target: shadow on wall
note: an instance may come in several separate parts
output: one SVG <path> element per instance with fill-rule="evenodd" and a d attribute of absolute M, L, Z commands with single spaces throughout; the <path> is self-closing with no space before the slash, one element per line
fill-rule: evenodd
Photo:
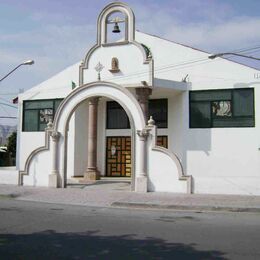
<path fill-rule="evenodd" d="M 15 258 L 24 259 L 95 259 L 194 259 L 224 259 L 224 253 L 217 251 L 202 251 L 195 249 L 196 244 L 169 243 L 161 239 L 150 237 L 143 239 L 139 239 L 134 235 L 110 236 L 104 236 L 98 235 L 98 231 L 91 231 L 80 233 L 57 233 L 51 229 L 46 231 L 30 234 L 6 234 L 0 236 L 0 254 L 5 259 L 11 259 Z"/>
<path fill-rule="evenodd" d="M 178 155 L 181 160 L 182 165 L 186 174 L 190 174 L 187 171 L 187 157 L 189 151 L 199 151 L 203 153 L 208 157 L 211 150 L 211 137 L 212 133 L 210 128 L 190 128 L 190 115 L 189 92 L 187 91 L 175 96 L 172 100 L 171 105 L 172 114 L 169 118 L 169 123 L 172 127 L 172 131 L 170 134 L 173 141 L 171 146 L 173 151 Z M 202 113 L 198 110 L 196 115 L 196 119 L 201 120 L 205 120 L 201 114 Z M 188 88 L 191 89 L 191 84 L 189 84 Z"/>

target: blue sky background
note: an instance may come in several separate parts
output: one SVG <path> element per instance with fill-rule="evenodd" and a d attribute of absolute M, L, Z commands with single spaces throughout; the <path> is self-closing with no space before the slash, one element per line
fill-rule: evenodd
<path fill-rule="evenodd" d="M 112 1 L 95 0 L 0 0 L 0 78 L 17 65 L 28 59 L 34 59 L 36 63 L 32 66 L 23 66 L 0 84 L 0 102 L 6 103 L 16 96 L 20 89 L 26 90 L 46 79 L 83 58 L 89 48 L 95 43 L 96 35 L 96 20 L 103 7 Z M 233 51 L 245 48 L 260 46 L 260 0 L 254 0 L 156 0 L 130 0 L 126 1 L 136 14 L 136 29 L 207 51 L 211 53 Z M 17 110 L 0 105 L 0 116 L 15 116 Z M 260 69 L 260 61 L 245 60 L 240 59 L 239 61 Z M 260 58 L 260 48 L 252 52 L 244 53 Z M 0 124 L 15 124 L 16 121 L 0 119 Z"/>

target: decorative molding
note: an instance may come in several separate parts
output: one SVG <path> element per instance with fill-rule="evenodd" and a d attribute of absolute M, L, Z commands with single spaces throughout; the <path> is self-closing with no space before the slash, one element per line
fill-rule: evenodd
<path fill-rule="evenodd" d="M 58 142 L 61 134 L 60 133 L 56 131 L 53 131 L 52 130 L 51 135 L 53 142 Z"/>
<path fill-rule="evenodd" d="M 64 107 L 74 96 L 88 88 L 94 87 L 96 86 L 105 85 L 105 86 L 114 88 L 121 91 L 131 99 L 139 109 L 139 113 L 141 113 L 143 115 L 140 105 L 137 100 L 129 90 L 115 83 L 103 81 L 95 81 L 97 82 L 93 82 L 85 84 L 77 88 L 72 92 L 62 101 L 57 110 L 53 121 L 53 128 L 56 132 L 57 130 L 57 124 L 60 116 Z M 103 96 L 99 93 L 96 93 L 96 95 L 91 97 Z M 145 120 L 143 116 L 143 124 L 145 127 Z M 122 104 L 121 104 L 125 110 L 126 110 L 126 107 Z M 77 108 L 76 106 L 72 112 L 73 113 L 76 109 Z M 86 98 L 85 97 L 82 101 L 86 100 Z"/>
<path fill-rule="evenodd" d="M 149 129 L 145 128 L 141 130 L 137 130 L 136 132 L 139 137 L 141 141 L 145 141 L 149 135 L 149 133 L 151 129 Z"/>
<path fill-rule="evenodd" d="M 100 45 L 103 47 L 108 47 L 115 46 L 126 45 L 130 43 L 127 39 L 126 41 L 113 42 L 109 43 L 104 43 Z"/>
<path fill-rule="evenodd" d="M 89 98 L 88 103 L 89 101 L 89 105 L 98 105 L 99 97 L 91 97 L 93 98 Z"/>
<path fill-rule="evenodd" d="M 87 53 L 83 61 L 79 67 L 79 86 L 82 86 L 84 83 L 84 70 L 89 69 L 89 61 L 93 53 L 98 49 L 104 47 L 109 47 L 113 46 L 122 45 L 132 44 L 136 46 L 141 51 L 143 58 L 143 64 L 149 64 L 151 77 L 150 81 L 150 85 L 153 85 L 153 60 L 151 56 L 147 55 L 145 47 L 141 44 L 135 41 L 135 18 L 134 14 L 132 10 L 129 6 L 124 3 L 120 2 L 115 2 L 106 6 L 101 12 L 98 18 L 97 23 L 97 34 L 96 43 Z M 116 10 L 122 12 L 126 14 L 126 25 L 132 22 L 131 28 L 126 28 L 126 31 L 129 31 L 125 41 L 120 42 L 110 43 L 102 42 L 102 23 L 104 19 L 104 16 L 110 15 L 112 13 Z M 128 16 L 132 16 L 130 20 Z M 111 9 L 111 12 L 107 12 Z"/>

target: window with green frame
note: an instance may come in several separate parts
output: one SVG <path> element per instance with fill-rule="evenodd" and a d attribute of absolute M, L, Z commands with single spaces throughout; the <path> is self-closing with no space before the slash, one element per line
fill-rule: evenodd
<path fill-rule="evenodd" d="M 226 127 L 255 127 L 254 104 L 254 88 L 247 88 L 245 89 L 229 89 L 217 90 L 195 91 L 190 91 L 189 95 L 190 111 L 190 128 L 203 128 Z"/>
<path fill-rule="evenodd" d="M 23 131 L 44 131 L 47 126 L 49 119 L 53 119 L 56 111 L 59 105 L 63 99 L 53 99 L 49 100 L 32 100 L 24 101 L 23 104 Z"/>

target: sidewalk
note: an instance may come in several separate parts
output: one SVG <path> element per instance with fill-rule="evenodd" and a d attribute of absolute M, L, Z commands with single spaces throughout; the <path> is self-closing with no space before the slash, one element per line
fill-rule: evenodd
<path fill-rule="evenodd" d="M 99 207 L 114 207 L 131 208 L 154 209 L 204 211 L 217 211 L 240 212 L 253 212 L 260 213 L 260 196 L 221 195 L 211 195 L 164 193 L 160 192 L 142 193 L 131 192 L 129 183 L 125 182 L 116 182 L 110 181 L 108 182 L 98 182 L 94 184 L 86 185 L 72 185 L 65 189 L 60 189 L 18 186 L 10 185 L 0 185 L 0 199 L 9 198 L 20 200 L 43 202 L 51 203 L 79 205 Z"/>

